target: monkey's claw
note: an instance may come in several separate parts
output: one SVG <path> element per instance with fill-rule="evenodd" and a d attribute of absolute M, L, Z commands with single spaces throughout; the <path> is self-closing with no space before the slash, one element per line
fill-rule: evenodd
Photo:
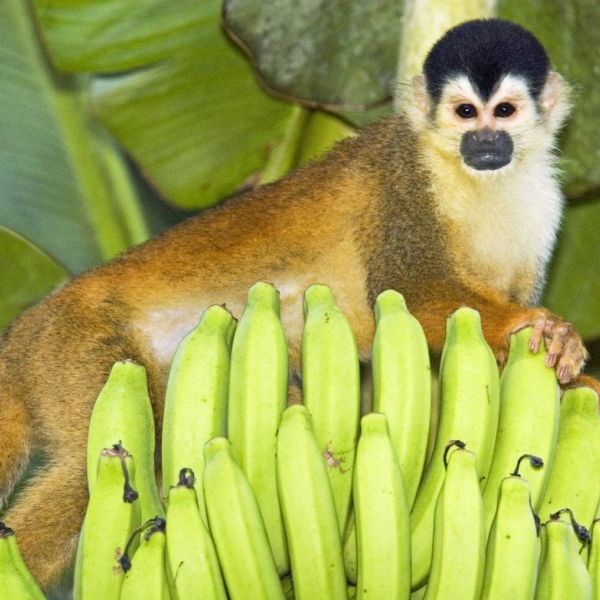
<path fill-rule="evenodd" d="M 570 323 L 566 322 L 555 316 L 544 312 L 538 312 L 529 324 L 532 328 L 532 332 L 529 347 L 532 352 L 537 352 L 543 340 L 547 349 L 546 366 L 555 368 L 558 380 L 563 385 L 569 383 L 578 376 L 589 354 L 584 346 L 581 338 Z"/>

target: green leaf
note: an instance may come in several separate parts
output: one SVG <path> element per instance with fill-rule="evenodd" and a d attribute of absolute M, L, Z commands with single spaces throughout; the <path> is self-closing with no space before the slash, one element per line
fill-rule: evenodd
<path fill-rule="evenodd" d="M 224 22 L 232 37 L 249 55 L 268 87 L 287 98 L 306 102 L 309 106 L 345 107 L 370 106 L 392 96 L 394 85 L 398 43 L 403 3 L 398 0 L 273 0 L 266 2 L 251 0 L 224 0 Z"/>
<path fill-rule="evenodd" d="M 99 81 L 94 91 L 95 106 L 98 116 L 126 149 L 152 184 L 165 199 L 179 207 L 191 209 L 209 206 L 234 193 L 247 178 L 258 177 L 272 150 L 285 136 L 289 125 L 295 118 L 294 105 L 277 100 L 265 94 L 257 83 L 247 62 L 228 42 L 218 27 L 218 3 L 213 1 L 213 21 L 206 24 L 206 34 L 193 53 L 135 73 Z"/>
<path fill-rule="evenodd" d="M 563 162 L 568 190 L 571 194 L 579 194 L 600 183 L 600 76 L 600 2 L 593 0 L 499 0 L 498 9 L 499 15 L 522 24 L 533 32 L 545 46 L 555 67 L 574 87 L 574 111 L 562 138 Z"/>
<path fill-rule="evenodd" d="M 166 1 L 159 0 L 34 0 L 38 16 L 54 63 L 61 71 L 76 72 L 112 73 L 149 65 L 188 49 L 202 41 L 206 20 L 213 21 L 214 2 L 191 0 Z"/>
<path fill-rule="evenodd" d="M 581 335 L 588 339 L 600 337 L 600 238 L 598 234 L 600 230 L 600 199 L 575 204 L 567 209 L 564 225 L 560 237 L 545 294 L 544 304 L 557 313 L 572 322 Z"/>
<path fill-rule="evenodd" d="M 36 30 L 26 4 L 20 0 L 4 0 L 0 5 L 0 128 L 2 135 L 0 150 L 0 223 L 23 235 L 65 264 L 71 272 L 78 272 L 110 257 L 128 247 L 133 235 L 114 195 L 114 178 L 108 173 L 114 169 L 99 156 L 99 149 L 109 143 L 95 129 L 85 112 L 85 100 L 77 81 L 70 79 L 56 79 L 39 45 Z"/>
<path fill-rule="evenodd" d="M 0 330 L 4 329 L 13 319 L 25 309 L 32 305 L 56 287 L 66 281 L 69 277 L 67 271 L 35 246 L 17 234 L 5 228 L 0 226 L 0 270 L 1 276 L 0 291 Z"/>

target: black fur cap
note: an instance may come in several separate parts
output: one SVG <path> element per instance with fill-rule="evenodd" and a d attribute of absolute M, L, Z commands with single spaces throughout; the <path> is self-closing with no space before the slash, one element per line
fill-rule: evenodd
<path fill-rule="evenodd" d="M 524 78 L 534 99 L 538 99 L 547 77 L 550 67 L 549 59 L 544 48 L 534 35 L 519 25 L 503 19 L 480 19 L 464 22 L 451 29 L 433 46 L 425 60 L 423 68 L 429 95 L 437 105 L 445 83 L 454 76 L 463 74 L 467 76 L 483 100 L 488 100 L 503 76 L 510 74 L 519 75 Z"/>

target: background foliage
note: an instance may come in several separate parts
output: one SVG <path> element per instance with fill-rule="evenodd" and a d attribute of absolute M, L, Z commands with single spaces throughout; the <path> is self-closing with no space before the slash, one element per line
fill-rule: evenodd
<path fill-rule="evenodd" d="M 462 18 L 495 14 L 520 22 L 535 32 L 547 47 L 558 70 L 574 85 L 575 113 L 562 138 L 562 164 L 569 205 L 544 301 L 575 324 L 594 348 L 600 337 L 600 240 L 600 88 L 600 6 L 593 0 L 500 0 L 495 4 L 486 0 L 439 2 L 435 0 L 350 0 L 224 0 L 95 0 L 4 0 L 0 5 L 0 247 L 0 329 L 23 309 L 70 276 L 101 263 L 194 212 L 217 203 L 239 191 L 275 179 L 323 152 L 335 141 L 361 125 L 390 112 L 399 88 L 398 67 L 408 57 L 417 65 L 421 59 L 420 44 Z M 426 23 L 412 20 L 416 6 L 425 7 Z"/>

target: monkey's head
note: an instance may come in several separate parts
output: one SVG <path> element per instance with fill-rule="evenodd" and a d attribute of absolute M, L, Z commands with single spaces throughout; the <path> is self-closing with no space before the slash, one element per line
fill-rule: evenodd
<path fill-rule="evenodd" d="M 430 143 L 448 159 L 458 161 L 470 174 L 480 176 L 501 171 L 540 151 L 545 153 L 554 146 L 556 135 L 569 110 L 567 87 L 560 76 L 551 69 L 550 62 L 542 45 L 532 34 L 520 26 L 501 19 L 470 20 L 449 30 L 432 48 L 425 60 L 422 75 L 413 79 L 411 116 L 420 130 L 427 132 Z"/>

